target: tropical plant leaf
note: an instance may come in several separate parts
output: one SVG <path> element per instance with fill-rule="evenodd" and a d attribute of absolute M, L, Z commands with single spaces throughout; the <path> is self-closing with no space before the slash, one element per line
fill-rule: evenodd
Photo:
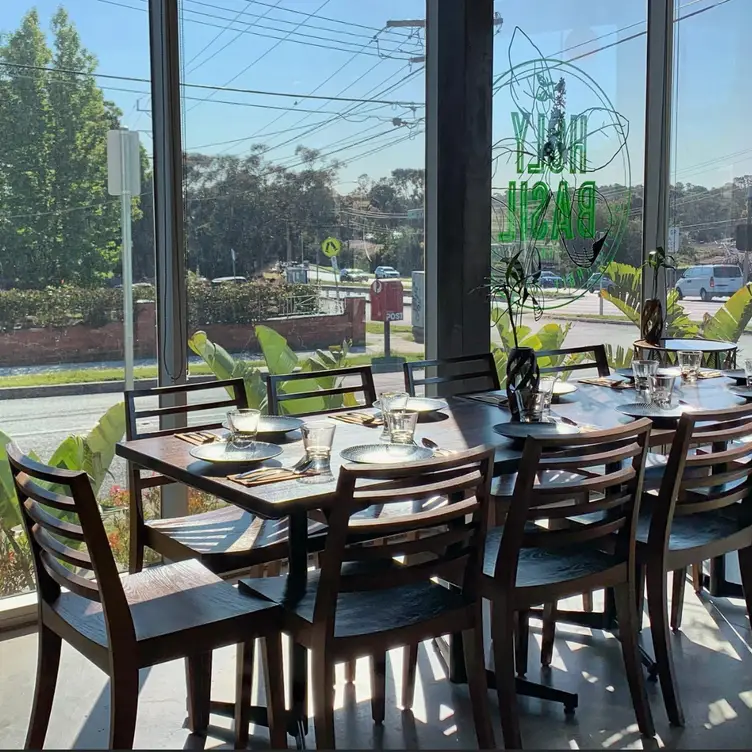
<path fill-rule="evenodd" d="M 266 326 L 258 325 L 255 329 L 256 336 L 262 351 L 269 373 L 274 375 L 289 374 L 294 372 L 299 365 L 299 360 L 296 354 L 289 346 L 285 338 L 274 330 Z"/>
<path fill-rule="evenodd" d="M 82 468 L 88 473 L 95 495 L 98 493 L 106 477 L 115 455 L 116 444 L 121 440 L 125 432 L 125 416 L 124 403 L 120 402 L 110 408 L 103 414 L 94 427 L 87 435 L 84 440 L 84 451 Z"/>
<path fill-rule="evenodd" d="M 14 483 L 10 466 L 7 455 L 6 447 L 12 440 L 8 435 L 0 431 L 0 522 L 4 528 L 10 529 L 21 523 L 20 513 L 18 509 Z"/>
<path fill-rule="evenodd" d="M 611 261 L 604 272 L 615 284 L 608 289 L 604 288 L 600 291 L 603 298 L 614 305 L 634 324 L 639 328 L 640 325 L 641 291 L 641 270 L 629 265 Z"/>
<path fill-rule="evenodd" d="M 683 306 L 681 305 L 677 291 L 673 289 L 667 294 L 667 307 L 665 329 L 667 336 L 681 338 L 693 338 L 697 336 L 700 328 L 697 323 L 690 320 L 689 316 Z"/>
<path fill-rule="evenodd" d="M 610 368 L 615 370 L 621 368 L 626 368 L 631 366 L 634 352 L 632 347 L 625 348 L 621 346 L 614 346 L 606 343 L 605 347 L 607 360 Z"/>
<path fill-rule="evenodd" d="M 739 290 L 725 302 L 723 306 L 712 315 L 705 313 L 701 330 L 703 338 L 737 343 L 752 317 L 752 285 L 748 284 Z"/>

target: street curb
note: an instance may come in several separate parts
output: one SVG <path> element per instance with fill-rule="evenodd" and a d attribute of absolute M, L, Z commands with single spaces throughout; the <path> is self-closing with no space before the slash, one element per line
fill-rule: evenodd
<path fill-rule="evenodd" d="M 608 325 L 631 326 L 637 328 L 634 323 L 626 319 L 622 321 L 606 320 L 596 317 L 567 317 L 557 316 L 554 314 L 545 314 L 544 312 L 543 318 L 561 321 L 567 323 L 596 323 Z"/>
<path fill-rule="evenodd" d="M 10 399 L 23 399 L 68 396 L 76 396 L 123 392 L 125 388 L 124 381 L 91 382 L 86 382 L 75 384 L 67 384 L 40 386 L 12 387 L 0 388 L 0 401 Z M 136 381 L 136 388 L 143 389 L 155 388 L 158 384 L 156 379 L 142 379 Z M 188 377 L 188 383 L 204 383 L 215 380 L 216 376 L 206 375 Z"/>

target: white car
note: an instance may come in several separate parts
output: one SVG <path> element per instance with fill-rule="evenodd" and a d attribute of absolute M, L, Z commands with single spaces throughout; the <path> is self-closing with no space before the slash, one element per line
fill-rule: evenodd
<path fill-rule="evenodd" d="M 390 266 L 380 266 L 375 269 L 375 276 L 377 279 L 394 278 L 399 278 L 399 272 Z"/>
<path fill-rule="evenodd" d="M 731 296 L 743 286 L 743 277 L 741 268 L 736 265 L 702 265 L 688 268 L 675 285 L 680 299 L 687 297 L 698 297 L 704 301 L 709 301 L 714 297 Z"/>

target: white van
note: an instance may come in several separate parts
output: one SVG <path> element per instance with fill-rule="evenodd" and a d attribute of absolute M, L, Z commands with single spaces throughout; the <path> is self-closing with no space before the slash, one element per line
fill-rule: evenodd
<path fill-rule="evenodd" d="M 714 297 L 731 296 L 743 286 L 742 269 L 736 265 L 708 265 L 689 267 L 675 285 L 680 299 L 687 297 L 698 297 L 704 301 L 709 301 Z"/>

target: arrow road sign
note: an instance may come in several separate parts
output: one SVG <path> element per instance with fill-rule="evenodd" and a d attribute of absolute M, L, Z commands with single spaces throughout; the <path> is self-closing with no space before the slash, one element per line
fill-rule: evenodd
<path fill-rule="evenodd" d="M 322 242 L 321 246 L 323 254 L 330 258 L 337 256 L 341 249 L 341 242 L 337 239 L 333 237 L 330 237 Z"/>

